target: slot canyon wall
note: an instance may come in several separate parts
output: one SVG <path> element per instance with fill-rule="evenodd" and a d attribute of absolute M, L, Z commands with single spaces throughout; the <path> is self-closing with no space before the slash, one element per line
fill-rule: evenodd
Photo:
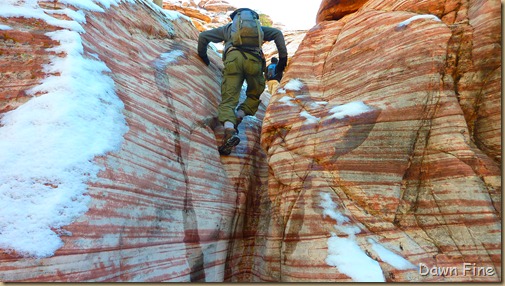
<path fill-rule="evenodd" d="M 257 269 L 257 278 L 286 281 L 368 281 L 376 279 L 356 270 L 369 263 L 368 272 L 377 271 L 378 281 L 499 281 L 501 277 L 501 32 L 501 2 L 495 1 L 328 1 L 321 3 L 317 25 L 308 32 L 291 63 L 278 92 L 272 97 L 264 119 L 261 139 L 270 167 L 268 191 L 271 203 L 266 214 L 272 218 L 262 234 L 269 238 L 260 252 L 267 266 Z M 472 275 L 461 269 L 465 263 L 491 269 L 492 275 Z M 447 275 L 419 275 L 433 268 L 458 270 Z M 398 256 L 393 260 L 383 253 L 384 248 Z"/>
<path fill-rule="evenodd" d="M 163 10 L 146 0 L 88 0 L 79 4 L 37 1 L 37 6 L 22 6 L 26 15 L 0 14 L 0 135 L 0 150 L 2 210 L 0 224 L 0 281 L 11 282 L 280 282 L 418 281 L 423 282 L 496 282 L 501 280 L 501 5 L 500 1 L 322 1 L 317 25 L 308 31 L 289 65 L 276 94 L 263 93 L 259 113 L 244 120 L 239 129 L 241 142 L 230 156 L 219 156 L 217 149 L 223 130 L 214 123 L 219 102 L 222 63 L 219 54 L 208 51 L 212 64 L 207 68 L 196 55 L 197 29 L 186 16 Z M 124 118 L 115 118 L 113 131 L 122 139 L 117 144 L 62 170 L 83 177 L 77 186 L 83 193 L 67 194 L 63 175 L 59 181 L 40 171 L 54 162 L 34 160 L 31 169 L 16 167 L 13 154 L 28 154 L 35 144 L 10 144 L 3 138 L 22 138 L 21 116 L 35 99 L 45 99 L 66 86 L 49 86 L 49 79 L 61 80 L 81 62 L 100 66 L 98 74 L 113 83 L 113 90 L 102 90 L 98 75 L 85 75 L 84 96 L 74 110 L 87 108 L 86 94 L 100 94 L 98 104 L 111 110 L 116 97 L 122 104 L 113 105 Z M 60 133 L 65 117 L 76 117 L 61 105 L 39 104 L 37 108 L 49 110 L 55 125 L 33 115 L 26 125 L 42 131 L 32 135 L 44 141 L 65 141 L 87 131 L 84 125 Z M 47 223 L 32 231 L 20 224 L 33 218 L 45 221 L 44 213 L 70 217 L 68 223 Z M 18 181 L 29 182 L 59 199 L 40 201 L 26 189 L 14 189 Z M 420 274 L 431 267 L 458 268 L 449 275 Z M 462 264 L 488 269 L 485 276 L 462 271 Z M 85 149 L 98 145 L 100 140 L 75 143 Z M 220 7 L 225 1 L 204 1 L 208 7 Z M 17 243 L 5 238 L 8 232 L 23 238 Z M 80 172 L 79 164 L 91 164 L 95 167 Z M 20 212 L 8 203 L 23 202 Z M 77 213 L 69 213 L 74 205 L 83 209 Z M 64 69 L 51 69 L 64 60 Z M 50 241 L 56 246 L 43 253 Z M 69 34 L 58 39 L 56 31 Z"/>

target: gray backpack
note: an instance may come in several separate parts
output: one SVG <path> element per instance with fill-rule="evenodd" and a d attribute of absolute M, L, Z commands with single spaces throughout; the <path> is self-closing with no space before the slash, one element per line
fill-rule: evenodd
<path fill-rule="evenodd" d="M 231 33 L 232 45 L 236 47 L 261 48 L 263 41 L 264 34 L 257 14 L 253 11 L 248 9 L 240 9 L 233 18 L 231 29 Z"/>

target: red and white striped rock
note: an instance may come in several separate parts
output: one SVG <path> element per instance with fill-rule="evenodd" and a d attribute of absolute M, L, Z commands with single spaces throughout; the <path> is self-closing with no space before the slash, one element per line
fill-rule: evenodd
<path fill-rule="evenodd" d="M 3 113 L 15 109 L 31 98 L 25 93 L 29 88 L 35 86 L 44 75 L 41 66 L 49 62 L 47 49 L 58 44 L 43 33 L 53 30 L 51 27 L 42 22 L 32 26 L 30 31 L 20 29 L 6 30 L 0 31 L 0 112 Z M 12 18 L 3 23 L 13 25 L 22 25 L 26 21 L 18 18 Z"/>
<path fill-rule="evenodd" d="M 132 4 L 123 3 L 102 13 L 86 12 L 85 33 L 81 34 L 85 52 L 92 53 L 105 62 L 115 83 L 117 96 L 125 103 L 125 115 L 129 130 L 120 151 L 95 159 L 97 164 L 104 167 L 97 180 L 88 184 L 88 193 L 91 198 L 88 212 L 70 225 L 62 228 L 72 235 L 62 237 L 64 244 L 52 257 L 36 259 L 22 257 L 8 250 L 0 251 L 0 281 L 50 282 L 109 281 L 151 282 L 170 281 L 223 281 L 227 272 L 228 250 L 231 241 L 244 229 L 251 233 L 248 214 L 257 211 L 255 207 L 242 203 L 262 188 L 261 181 L 266 181 L 267 169 L 259 142 L 262 118 L 250 117 L 245 119 L 240 134 L 242 141 L 230 157 L 220 157 L 217 148 L 223 132 L 214 126 L 219 101 L 222 63 L 219 55 L 209 51 L 212 64 L 208 67 L 203 64 L 196 53 L 198 31 L 185 19 L 168 20 L 163 14 L 142 2 Z M 7 57 L 2 62 L 2 112 L 14 109 L 25 102 L 23 92 L 38 83 L 43 75 L 41 65 L 46 63 L 49 53 L 46 49 L 59 45 L 42 34 L 58 29 L 31 19 L 13 18 L 1 18 L 12 30 L 0 31 L 6 41 L 1 42 L 1 53 Z M 163 55 L 175 51 L 181 54 L 174 63 L 163 62 Z M 266 105 L 262 106 L 258 116 L 262 116 Z"/>
<path fill-rule="evenodd" d="M 285 74 L 280 93 L 273 96 L 266 112 L 263 104 L 256 117 L 247 117 L 240 128 L 241 143 L 230 156 L 220 157 L 216 149 L 223 132 L 213 124 L 217 112 L 222 68 L 219 56 L 209 52 L 213 64 L 208 68 L 196 57 L 197 30 L 182 19 L 171 21 L 142 2 L 120 5 L 103 13 L 87 13 L 82 37 L 85 52 L 96 54 L 111 71 L 117 94 L 125 105 L 125 115 L 129 128 L 120 151 L 94 159 L 104 169 L 88 187 L 91 202 L 87 213 L 62 229 L 72 235 L 62 237 L 64 244 L 52 257 L 37 259 L 23 258 L 7 250 L 0 252 L 0 281 L 56 282 L 111 281 L 150 282 L 154 281 L 313 282 L 343 282 L 357 279 L 334 261 L 336 257 L 354 258 L 344 249 L 335 248 L 333 241 L 349 243 L 377 264 L 386 281 L 435 281 L 496 282 L 501 280 L 501 197 L 499 88 L 500 84 L 500 1 L 381 1 L 368 1 L 361 9 L 336 21 L 322 21 L 309 32 Z M 17 108 L 27 100 L 24 91 L 38 84 L 50 54 L 46 49 L 58 45 L 43 34 L 58 29 L 42 22 L 19 18 L 1 18 L 13 30 L 1 31 L 1 78 L 0 105 L 1 113 Z M 419 270 L 397 265 L 384 256 L 379 244 L 416 266 L 459 268 L 459 275 L 420 275 Z M 495 275 L 462 275 L 462 263 L 491 268 Z M 167 65 L 162 55 L 175 51 L 182 54 L 177 61 Z M 399 27 L 403 21 L 430 13 L 443 20 L 425 16 Z M 363 112 L 350 116 L 337 116 L 351 109 Z"/>
<path fill-rule="evenodd" d="M 335 220 L 325 214 L 323 196 L 330 196 L 338 212 L 347 219 L 346 225 L 355 227 L 355 241 L 368 256 L 379 262 L 386 281 L 501 281 L 501 211 L 500 128 L 499 98 L 500 62 L 500 1 L 448 2 L 441 6 L 440 1 L 369 1 L 360 10 L 337 21 L 323 21 L 309 31 L 293 60 L 280 86 L 281 92 L 272 97 L 263 124 L 262 145 L 266 150 L 270 168 L 268 191 L 271 203 L 263 216 L 272 217 L 264 229 L 257 231 L 266 238 L 257 254 L 262 265 L 254 268 L 255 280 L 272 281 L 351 281 L 355 279 L 338 267 L 328 265 L 330 232 L 342 239 L 352 239 Z M 458 268 L 459 275 L 420 275 L 419 269 L 398 269 L 386 262 L 374 248 L 374 243 L 380 244 L 418 266 Z M 333 118 L 332 109 L 341 105 L 362 102 L 368 107 L 362 114 L 337 119 Z M 464 263 L 492 269 L 493 275 L 464 275 L 461 269 Z M 300 88 L 288 88 L 298 84 Z"/>

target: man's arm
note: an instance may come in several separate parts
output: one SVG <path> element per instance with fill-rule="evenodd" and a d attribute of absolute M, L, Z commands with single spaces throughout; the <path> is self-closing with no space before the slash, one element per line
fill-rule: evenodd
<path fill-rule="evenodd" d="M 278 50 L 279 58 L 286 58 L 286 60 L 288 55 L 287 53 L 287 49 L 285 43 L 284 37 L 281 31 L 275 28 L 262 26 L 262 29 L 264 33 L 264 40 L 267 41 L 274 41 Z"/>
<path fill-rule="evenodd" d="M 264 40 L 270 41 L 274 40 L 278 51 L 279 57 L 279 61 L 276 67 L 276 78 L 279 82 L 285 68 L 287 64 L 287 56 L 288 58 L 287 49 L 285 43 L 284 37 L 281 31 L 275 28 L 261 26 L 264 33 Z"/>
<path fill-rule="evenodd" d="M 203 61 L 209 66 L 210 62 L 207 55 L 207 47 L 210 41 L 211 42 L 218 43 L 224 41 L 225 41 L 225 26 L 222 26 L 217 28 L 201 32 L 199 35 L 198 42 L 198 49 L 197 47 L 198 54 Z"/>

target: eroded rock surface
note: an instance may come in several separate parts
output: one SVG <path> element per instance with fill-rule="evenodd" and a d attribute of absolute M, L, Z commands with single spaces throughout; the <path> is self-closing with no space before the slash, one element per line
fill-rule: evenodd
<path fill-rule="evenodd" d="M 316 20 L 317 23 L 324 21 L 338 20 L 347 15 L 355 12 L 365 4 L 369 0 L 323 0 L 320 7 Z"/>
<path fill-rule="evenodd" d="M 308 32 L 291 62 L 276 95 L 262 94 L 263 103 L 256 117 L 247 117 L 239 127 L 241 142 L 230 156 L 220 157 L 217 150 L 223 131 L 215 126 L 220 89 L 222 63 L 219 55 L 209 50 L 212 66 L 206 67 L 196 55 L 197 29 L 185 18 L 161 11 L 149 1 L 135 0 L 89 10 L 60 3 L 37 2 L 40 8 L 54 19 L 80 21 L 80 39 L 65 44 L 82 44 L 82 57 L 102 62 L 121 102 L 127 129 L 120 147 L 91 159 L 101 169 L 93 179 L 84 182 L 88 208 L 70 224 L 50 227 L 63 243 L 54 253 L 35 258 L 7 246 L 0 253 L 0 281 L 140 282 L 183 281 L 275 282 L 430 281 L 496 282 L 501 280 L 501 129 L 500 100 L 501 64 L 500 1 L 369 1 L 338 20 L 322 21 Z M 55 59 L 67 56 L 50 32 L 77 29 L 75 24 L 44 18 L 1 17 L 0 36 L 0 115 L 25 107 L 32 98 L 43 97 L 45 92 L 31 92 L 47 77 L 61 76 L 47 71 Z M 41 183 L 51 190 L 64 190 L 55 180 Z M 424 272 L 433 267 L 447 272 L 443 275 Z M 320 15 L 331 6 L 332 1 L 323 1 Z M 30 193 L 23 188 L 9 199 Z M 185 9 L 196 5 L 183 0 Z M 223 1 L 206 1 L 218 7 Z M 54 131 L 46 127 L 48 140 Z M 366 274 L 359 271 L 367 264 Z"/>
<path fill-rule="evenodd" d="M 207 68 L 196 55 L 197 30 L 183 17 L 170 18 L 174 13 L 166 14 L 149 2 L 140 0 L 119 4 L 110 8 L 100 6 L 103 12 L 81 11 L 87 21 L 80 23 L 84 31 L 80 33 L 81 40 L 70 43 L 83 46 L 83 57 L 101 61 L 110 69 L 107 73 L 114 82 L 116 95 L 124 104 L 123 112 L 128 129 L 119 149 L 93 159 L 101 169 L 94 180 L 86 182 L 87 211 L 69 225 L 54 227 L 63 244 L 52 254 L 36 258 L 13 249 L 4 249 L 0 254 L 0 281 L 71 281 L 127 281 L 131 282 L 190 281 L 224 281 L 230 242 L 238 243 L 234 235 L 252 227 L 247 221 L 247 214 L 256 211 L 254 205 L 246 206 L 244 202 L 247 196 L 253 197 L 266 179 L 267 169 L 259 142 L 261 118 L 247 117 L 241 129 L 241 143 L 237 148 L 240 156 L 220 157 L 216 147 L 220 142 L 223 131 L 215 127 L 220 90 L 222 64 L 219 55 L 209 50 L 212 65 Z M 46 95 L 42 93 L 26 96 L 24 92 L 38 85 L 46 76 L 43 65 L 51 62 L 50 58 L 61 43 L 50 39 L 45 33 L 63 29 L 43 21 L 28 18 L 6 17 L 1 20 L 8 28 L 0 31 L 2 50 L 2 113 L 21 107 L 29 99 Z M 78 7 L 59 3 L 47 6 L 39 6 L 47 15 L 52 10 L 79 11 Z M 51 186 L 58 191 L 58 183 L 54 181 Z M 57 55 L 64 59 L 65 51 Z M 31 190 L 18 190 L 21 194 Z"/>
<path fill-rule="evenodd" d="M 272 98 L 263 124 L 262 145 L 266 150 L 270 168 L 268 191 L 271 203 L 264 216 L 272 218 L 260 234 L 267 237 L 266 246 L 257 252 L 264 265 L 255 269 L 256 278 L 262 280 L 303 281 L 359 281 L 367 277 L 346 268 L 345 258 L 361 252 L 379 264 L 385 281 L 499 281 L 501 277 L 501 230 L 500 103 L 500 1 L 369 1 L 356 11 L 337 21 L 322 21 L 307 34 L 289 68 L 277 94 Z M 419 265 L 444 268 L 457 267 L 458 275 L 420 275 Z M 492 275 L 463 275 L 463 263 L 491 268 Z M 382 256 L 377 243 L 411 263 L 396 265 Z"/>

